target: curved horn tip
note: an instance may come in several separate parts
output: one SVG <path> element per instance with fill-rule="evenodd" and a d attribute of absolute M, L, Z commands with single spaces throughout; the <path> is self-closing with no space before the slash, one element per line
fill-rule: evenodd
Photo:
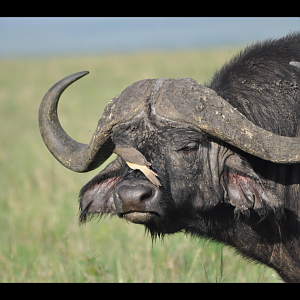
<path fill-rule="evenodd" d="M 89 71 L 82 71 L 70 75 L 57 82 L 57 83 L 50 88 L 48 92 L 44 97 L 45 98 L 49 92 L 51 92 L 58 89 L 60 90 L 60 94 L 62 94 L 65 89 L 70 85 L 79 79 L 89 74 Z M 59 100 L 59 96 L 58 98 L 54 98 L 57 103 Z"/>
<path fill-rule="evenodd" d="M 78 79 L 87 75 L 88 73 L 89 75 L 89 71 L 80 71 L 82 72 L 78 72 L 71 75 L 69 76 L 73 76 L 77 79 Z"/>
<path fill-rule="evenodd" d="M 58 83 L 62 82 L 66 80 L 70 81 L 70 83 L 68 84 L 70 84 L 87 75 L 88 73 L 89 75 L 89 71 L 80 71 L 82 72 L 78 72 L 70 75 L 66 77 L 59 82 Z"/>
<path fill-rule="evenodd" d="M 80 71 L 82 72 L 74 73 L 79 75 L 81 76 L 84 76 L 90 73 L 88 72 L 90 71 Z"/>

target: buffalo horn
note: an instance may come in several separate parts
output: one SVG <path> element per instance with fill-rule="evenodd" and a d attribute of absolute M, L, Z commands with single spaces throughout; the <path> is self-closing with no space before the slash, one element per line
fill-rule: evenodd
<path fill-rule="evenodd" d="M 41 134 L 45 144 L 54 157 L 63 165 L 71 170 L 78 172 L 86 172 L 94 169 L 103 163 L 112 153 L 114 147 L 110 138 L 112 125 L 100 119 L 98 126 L 89 144 L 82 144 L 72 139 L 62 128 L 57 115 L 57 107 L 59 99 L 64 90 L 71 84 L 82 77 L 88 74 L 90 72 L 84 71 L 69 76 L 56 83 L 45 95 L 41 103 L 39 111 L 39 125 Z"/>
<path fill-rule="evenodd" d="M 288 164 L 295 163 L 300 163 L 300 137 L 293 137 L 281 136 L 263 129 L 254 124 L 229 103 L 218 95 L 211 89 L 203 86 L 192 79 L 179 79 L 177 80 L 169 79 L 168 85 L 173 87 L 172 93 L 168 92 L 169 87 L 165 88 L 161 88 L 167 92 L 161 92 L 158 96 L 156 103 L 156 111 L 164 118 L 192 125 L 209 135 L 234 146 L 248 153 L 263 159 L 277 163 L 284 163 Z"/>
<path fill-rule="evenodd" d="M 200 129 L 215 137 L 232 145 L 246 152 L 258 157 L 272 162 L 289 164 L 294 163 L 300 163 L 300 137 L 293 137 L 281 136 L 271 132 L 267 131 L 262 128 L 255 125 L 236 109 L 233 106 L 213 92 L 209 98 L 209 101 L 205 101 L 204 96 L 202 99 L 202 103 L 199 103 L 195 111 L 194 120 Z"/>

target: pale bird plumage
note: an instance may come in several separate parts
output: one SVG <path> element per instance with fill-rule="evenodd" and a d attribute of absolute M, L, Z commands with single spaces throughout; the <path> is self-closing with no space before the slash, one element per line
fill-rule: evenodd
<path fill-rule="evenodd" d="M 159 181 L 156 177 L 158 176 L 154 171 L 150 169 L 151 163 L 147 161 L 143 154 L 134 148 L 130 147 L 126 148 L 120 148 L 118 147 L 114 149 L 114 152 L 122 157 L 130 168 L 134 170 L 140 170 L 153 184 L 157 186 L 161 186 L 160 182 Z"/>
<path fill-rule="evenodd" d="M 159 176 L 147 166 L 145 165 L 140 165 L 128 162 L 126 162 L 128 166 L 132 169 L 136 170 L 136 169 L 141 171 L 153 184 L 157 186 L 161 186 L 160 182 L 159 181 L 156 177 L 157 176 Z"/>

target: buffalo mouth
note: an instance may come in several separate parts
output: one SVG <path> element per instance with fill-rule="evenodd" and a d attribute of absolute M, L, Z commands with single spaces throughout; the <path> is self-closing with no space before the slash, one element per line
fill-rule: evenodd
<path fill-rule="evenodd" d="M 133 223 L 140 224 L 144 224 L 148 223 L 156 217 L 159 215 L 155 212 L 149 211 L 150 212 L 140 211 L 130 211 L 128 212 L 123 213 L 119 216 L 122 218 L 124 218 L 129 221 Z"/>

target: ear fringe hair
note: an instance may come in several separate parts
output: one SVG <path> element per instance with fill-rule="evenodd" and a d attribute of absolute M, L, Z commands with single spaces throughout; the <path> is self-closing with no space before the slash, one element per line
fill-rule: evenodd
<path fill-rule="evenodd" d="M 102 217 L 108 215 L 108 213 L 104 213 L 100 212 L 100 213 L 93 212 L 89 212 L 89 207 L 91 206 L 92 202 L 92 200 L 85 208 L 84 210 L 80 212 L 79 219 L 79 225 L 85 224 L 90 221 L 97 219 L 98 219 L 98 223 L 102 218 Z M 80 209 L 81 211 L 81 208 Z"/>

